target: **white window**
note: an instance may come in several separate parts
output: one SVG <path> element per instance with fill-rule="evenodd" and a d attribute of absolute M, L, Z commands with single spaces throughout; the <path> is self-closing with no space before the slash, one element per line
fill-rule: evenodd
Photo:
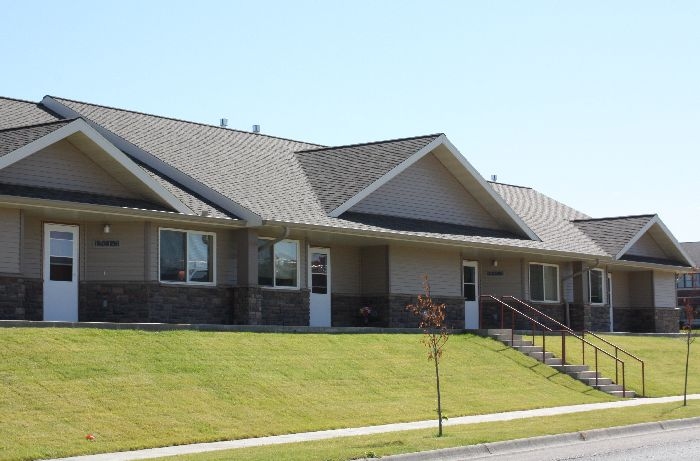
<path fill-rule="evenodd" d="M 593 269 L 589 271 L 589 275 L 588 279 L 589 283 L 589 303 L 594 304 L 603 304 L 604 302 L 603 296 L 604 290 L 604 275 L 603 270 L 599 269 Z"/>
<path fill-rule="evenodd" d="M 160 229 L 159 236 L 159 278 L 160 282 L 198 284 L 214 284 L 215 276 L 214 272 L 215 234 L 203 232 L 172 229 Z"/>
<path fill-rule="evenodd" d="M 299 288 L 299 282 L 298 261 L 299 259 L 299 245 L 298 241 L 292 240 L 283 240 L 272 244 L 270 240 L 264 239 L 258 239 L 258 284 L 262 286 L 293 288 Z"/>
<path fill-rule="evenodd" d="M 536 263 L 531 263 L 529 267 L 530 297 L 531 301 L 550 302 L 559 302 L 559 268 L 557 265 Z"/>

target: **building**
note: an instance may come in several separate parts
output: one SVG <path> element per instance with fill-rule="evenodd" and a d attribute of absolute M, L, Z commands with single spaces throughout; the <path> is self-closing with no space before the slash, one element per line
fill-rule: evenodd
<path fill-rule="evenodd" d="M 39 103 L 0 97 L 0 319 L 341 326 L 362 325 L 361 307 L 371 307 L 371 324 L 379 326 L 414 326 L 415 321 L 404 308 L 420 293 L 423 273 L 430 276 L 433 297 L 447 304 L 452 327 L 478 328 L 480 294 L 516 296 L 575 327 L 599 330 L 670 331 L 677 329 L 676 276 L 691 269 L 691 259 L 655 214 L 594 219 L 532 189 L 484 180 L 444 134 L 330 147 L 47 96 Z"/>

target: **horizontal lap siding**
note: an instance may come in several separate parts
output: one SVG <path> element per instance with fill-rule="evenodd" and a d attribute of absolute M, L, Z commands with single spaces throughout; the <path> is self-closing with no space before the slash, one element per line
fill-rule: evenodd
<path fill-rule="evenodd" d="M 331 247 L 330 254 L 331 278 L 331 290 L 334 293 L 351 294 L 360 294 L 360 252 L 359 248 L 353 247 Z"/>
<path fill-rule="evenodd" d="M 0 209 L 0 273 L 20 273 L 20 254 L 21 232 L 21 221 L 20 210 L 16 209 Z"/>
<path fill-rule="evenodd" d="M 638 256 L 657 258 L 669 258 L 649 234 L 645 234 L 628 250 L 626 254 Z"/>
<path fill-rule="evenodd" d="M 389 291 L 388 266 L 388 247 L 384 246 L 379 246 L 375 247 L 363 247 L 360 252 L 361 275 L 360 279 L 361 287 L 362 294 L 387 294 Z"/>
<path fill-rule="evenodd" d="M 675 275 L 672 273 L 655 271 L 653 274 L 654 290 L 654 307 L 676 307 L 677 303 L 676 290 Z"/>
<path fill-rule="evenodd" d="M 80 191 L 111 196 L 127 198 L 138 198 L 102 168 L 66 141 L 61 141 L 7 167 L 0 171 L 0 183 L 13 184 L 76 191 Z"/>
<path fill-rule="evenodd" d="M 358 212 L 468 225 L 489 228 L 498 228 L 499 226 L 491 215 L 464 188 L 433 154 L 429 154 L 378 189 L 353 207 L 351 211 Z"/>
<path fill-rule="evenodd" d="M 41 261 L 42 263 L 42 246 L 43 224 L 41 218 L 36 215 L 29 214 L 25 210 L 23 223 L 22 256 L 22 272 L 24 276 L 32 278 L 41 278 L 42 270 Z"/>
<path fill-rule="evenodd" d="M 394 294 L 419 294 L 423 292 L 422 284 L 424 273 L 429 276 L 432 296 L 462 296 L 462 261 L 458 252 L 430 250 L 424 248 L 404 247 L 391 246 L 390 251 L 390 291 Z"/>
<path fill-rule="evenodd" d="M 145 256 L 144 249 L 144 223 L 115 222 L 110 224 L 111 230 L 109 234 L 103 234 L 103 224 L 97 223 L 88 223 L 83 226 L 85 230 L 85 241 L 83 246 L 85 250 L 84 259 L 85 274 L 84 279 L 90 281 L 144 281 L 144 260 Z M 119 247 L 97 247 L 94 242 L 102 240 L 119 241 Z"/>
<path fill-rule="evenodd" d="M 522 281 L 521 264 L 520 260 L 498 260 L 498 266 L 495 268 L 490 260 L 480 262 L 480 271 L 481 279 L 480 283 L 482 295 L 492 295 L 497 297 L 504 296 L 522 297 Z"/>
<path fill-rule="evenodd" d="M 652 282 L 652 271 L 646 271 L 644 272 L 631 272 L 629 276 L 630 307 L 652 307 L 654 300 Z"/>
<path fill-rule="evenodd" d="M 623 272 L 616 272 L 612 274 L 612 287 L 613 307 L 630 307 L 630 293 L 629 273 Z"/>

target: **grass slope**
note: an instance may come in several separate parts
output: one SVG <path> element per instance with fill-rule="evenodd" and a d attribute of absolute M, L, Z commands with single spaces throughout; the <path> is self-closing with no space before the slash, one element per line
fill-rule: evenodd
<path fill-rule="evenodd" d="M 435 418 L 433 370 L 418 335 L 341 335 L 221 333 L 181 331 L 151 332 L 125 330 L 0 328 L 0 459 L 35 459 L 257 436 Z M 469 335 L 451 336 L 442 363 L 443 405 L 448 416 L 464 415 L 608 400 L 608 396 L 589 388 L 491 340 Z M 94 443 L 84 440 L 88 432 L 98 436 Z"/>

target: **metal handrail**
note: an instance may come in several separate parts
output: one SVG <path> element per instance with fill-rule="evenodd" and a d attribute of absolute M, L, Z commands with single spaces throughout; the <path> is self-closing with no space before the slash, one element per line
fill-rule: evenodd
<path fill-rule="evenodd" d="M 645 397 L 645 362 L 640 358 L 611 342 L 601 337 L 595 333 L 589 330 L 582 330 L 582 338 L 587 334 L 592 336 L 604 343 L 613 348 L 615 352 L 615 357 L 618 357 L 618 351 L 635 360 L 641 364 L 642 386 L 642 396 Z M 535 312 L 539 315 L 544 317 L 558 326 L 573 332 L 571 328 L 533 307 L 527 303 L 513 296 L 503 296 L 502 299 L 508 299 L 516 302 Z M 618 380 L 618 370 L 616 365 L 616 383 Z M 585 365 L 585 348 L 582 353 Z"/>
<path fill-rule="evenodd" d="M 501 328 L 503 328 L 504 322 L 503 308 L 506 307 L 513 313 L 530 321 L 532 326 L 532 335 L 534 340 L 535 334 L 535 325 L 540 326 L 542 331 L 543 348 L 542 361 L 545 364 L 545 332 L 561 332 L 562 350 L 562 365 L 566 365 L 566 333 L 581 341 L 584 348 L 586 344 L 593 348 L 595 352 L 595 385 L 598 385 L 599 372 L 598 365 L 598 351 L 614 360 L 616 364 L 616 371 L 619 364 L 622 366 L 622 386 L 623 398 L 626 397 L 625 370 L 625 364 L 623 360 L 615 356 L 593 344 L 584 338 L 577 335 L 574 331 L 567 327 L 560 330 L 555 330 L 530 317 L 502 300 L 492 295 L 481 295 L 480 298 L 490 300 L 501 306 Z M 513 344 L 514 336 L 515 315 L 511 315 L 511 344 Z M 544 314 L 531 307 L 535 311 L 549 318 Z M 480 302 L 480 312 L 482 306 Z"/>

